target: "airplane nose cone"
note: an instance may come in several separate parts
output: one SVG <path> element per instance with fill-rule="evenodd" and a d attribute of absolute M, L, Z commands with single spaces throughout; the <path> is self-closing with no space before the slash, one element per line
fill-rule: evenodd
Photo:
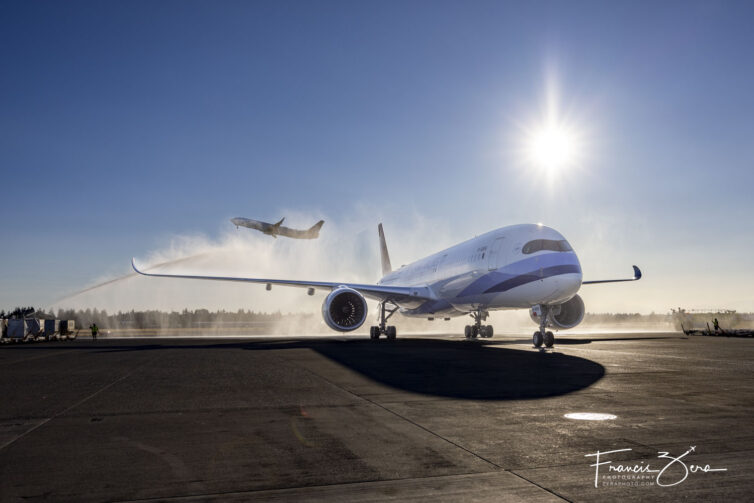
<path fill-rule="evenodd" d="M 580 289 L 582 281 L 582 273 L 573 273 L 571 274 L 567 274 L 560 277 L 560 282 L 562 286 L 563 290 L 569 293 L 576 293 Z"/>

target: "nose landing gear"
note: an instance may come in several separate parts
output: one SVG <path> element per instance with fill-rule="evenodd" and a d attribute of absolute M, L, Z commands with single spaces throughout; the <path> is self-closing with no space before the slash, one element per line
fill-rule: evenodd
<path fill-rule="evenodd" d="M 544 344 L 545 347 L 550 348 L 555 344 L 555 338 L 553 332 L 549 331 L 545 331 L 546 327 L 548 312 L 549 308 L 545 305 L 540 306 L 541 311 L 540 324 L 540 330 L 533 333 L 533 346 L 539 348 Z"/>
<path fill-rule="evenodd" d="M 533 345 L 538 348 L 543 345 L 548 348 L 553 347 L 555 340 L 553 332 L 549 331 L 544 332 L 544 337 L 540 331 L 536 331 L 533 335 Z"/>
<path fill-rule="evenodd" d="M 482 325 L 482 322 L 486 320 L 489 314 L 488 312 L 481 309 L 469 314 L 475 321 L 474 325 L 466 325 L 464 332 L 465 339 L 471 339 L 479 337 L 484 338 L 491 338 L 494 333 L 493 327 L 490 325 Z"/>
<path fill-rule="evenodd" d="M 544 343 L 545 347 L 549 347 L 548 348 L 553 346 L 555 341 L 553 332 L 549 331 L 546 331 L 544 337 Z"/>

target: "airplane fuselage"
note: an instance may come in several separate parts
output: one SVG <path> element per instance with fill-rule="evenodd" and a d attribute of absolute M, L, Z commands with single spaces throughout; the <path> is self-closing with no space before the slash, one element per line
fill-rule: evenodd
<path fill-rule="evenodd" d="M 297 239 L 315 239 L 319 237 L 319 231 L 325 221 L 321 220 L 309 229 L 303 230 L 289 228 L 281 225 L 284 219 L 282 219 L 274 225 L 266 222 L 241 217 L 231 218 L 231 222 L 237 227 L 241 226 L 259 231 L 263 233 L 274 237 L 281 236 Z"/>
<path fill-rule="evenodd" d="M 456 316 L 480 309 L 489 310 L 528 308 L 542 304 L 560 304 L 574 297 L 581 286 L 582 272 L 578 258 L 563 236 L 552 228 L 537 224 L 524 224 L 500 228 L 469 240 L 405 266 L 386 275 L 379 281 L 379 285 L 429 287 L 434 300 L 404 298 L 396 302 L 402 315 L 419 317 L 438 316 Z"/>
<path fill-rule="evenodd" d="M 270 235 L 274 235 L 274 225 L 264 222 L 246 218 L 238 217 L 231 219 L 231 222 L 238 227 L 241 226 L 260 231 L 266 234 Z"/>

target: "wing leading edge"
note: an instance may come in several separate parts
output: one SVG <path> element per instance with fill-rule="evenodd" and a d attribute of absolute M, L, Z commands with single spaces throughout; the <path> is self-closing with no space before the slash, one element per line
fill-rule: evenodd
<path fill-rule="evenodd" d="M 389 299 L 396 300 L 408 298 L 430 300 L 436 300 L 436 297 L 427 286 L 415 287 L 405 287 L 350 283 L 306 281 L 235 277 L 192 275 L 182 275 L 144 272 L 137 267 L 134 259 L 132 259 L 132 267 L 136 273 L 146 276 L 203 280 L 226 281 L 254 283 L 304 288 L 311 288 L 323 290 L 331 290 L 341 287 L 352 288 L 367 297 L 382 301 Z"/>
<path fill-rule="evenodd" d="M 636 281 L 641 279 L 642 275 L 641 270 L 635 265 L 633 265 L 634 274 L 633 278 L 622 279 L 600 280 L 586 281 L 582 281 L 582 285 L 587 284 L 610 283 L 617 282 Z"/>

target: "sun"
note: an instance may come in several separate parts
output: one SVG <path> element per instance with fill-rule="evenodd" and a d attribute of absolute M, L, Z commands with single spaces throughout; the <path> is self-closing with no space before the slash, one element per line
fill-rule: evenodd
<path fill-rule="evenodd" d="M 553 122 L 549 122 L 529 132 L 526 141 L 526 157 L 529 163 L 551 174 L 572 166 L 577 163 L 580 153 L 580 144 L 578 136 L 567 126 Z"/>
<path fill-rule="evenodd" d="M 587 161 L 587 150 L 591 150 L 591 135 L 587 136 L 588 131 L 584 126 L 586 117 L 583 108 L 580 113 L 573 100 L 568 100 L 565 105 L 555 73 L 551 71 L 545 81 L 545 92 L 539 108 L 539 114 L 532 116 L 527 120 L 517 120 L 516 156 L 517 164 L 525 170 L 527 176 L 553 187 L 563 181 L 567 173 L 584 169 Z"/>
<path fill-rule="evenodd" d="M 572 164 L 575 159 L 576 149 L 576 141 L 573 135 L 567 129 L 554 125 L 549 125 L 531 135 L 528 147 L 530 157 L 536 164 L 549 169 L 558 169 Z"/>

